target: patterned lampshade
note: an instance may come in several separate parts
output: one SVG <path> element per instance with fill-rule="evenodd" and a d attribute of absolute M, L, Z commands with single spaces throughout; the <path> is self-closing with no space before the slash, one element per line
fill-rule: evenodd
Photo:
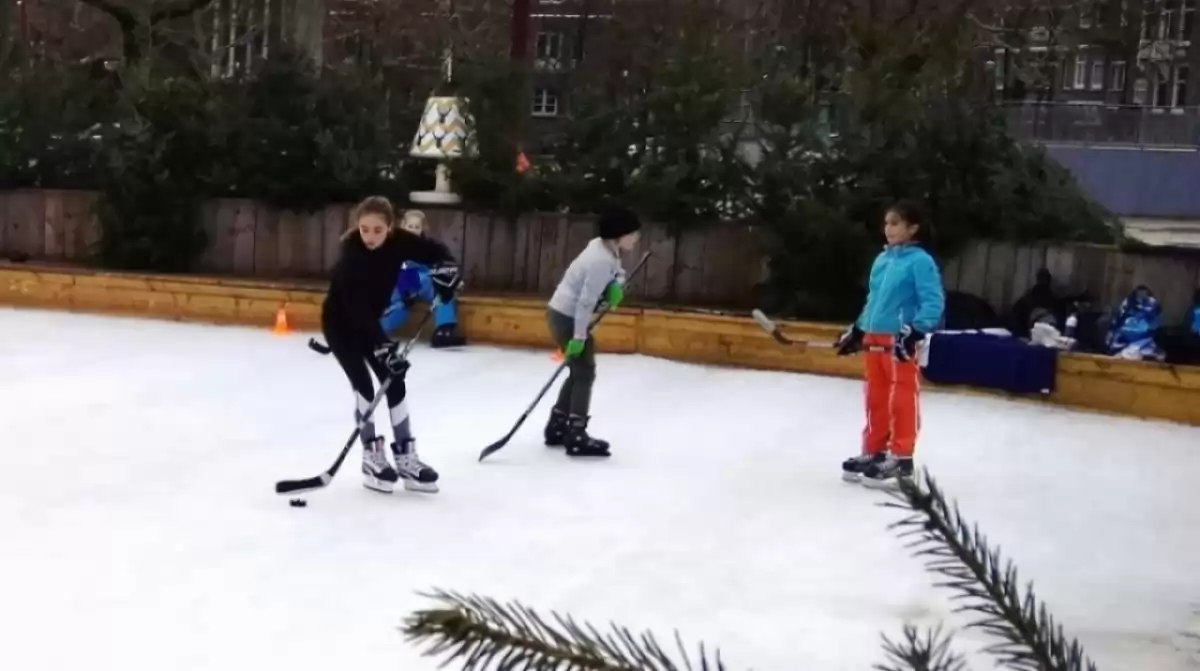
<path fill-rule="evenodd" d="M 411 156 L 421 158 L 442 159 L 459 157 L 472 149 L 469 145 L 471 138 L 467 120 L 463 112 L 463 103 L 460 98 L 449 96 L 433 96 L 428 99 L 410 151 Z"/>

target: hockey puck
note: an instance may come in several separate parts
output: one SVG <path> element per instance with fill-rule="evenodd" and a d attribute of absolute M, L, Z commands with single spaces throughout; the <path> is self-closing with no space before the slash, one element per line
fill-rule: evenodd
<path fill-rule="evenodd" d="M 306 507 L 307 503 L 304 499 L 291 499 L 288 504 L 293 507 Z"/>

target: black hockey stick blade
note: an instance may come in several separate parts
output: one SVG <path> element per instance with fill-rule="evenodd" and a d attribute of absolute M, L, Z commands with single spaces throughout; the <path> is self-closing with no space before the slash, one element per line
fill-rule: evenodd
<path fill-rule="evenodd" d="M 556 369 L 552 377 L 548 380 L 532 403 L 527 408 L 516 423 L 504 437 L 492 444 L 482 450 L 479 457 L 479 461 L 483 461 L 488 456 L 504 447 L 512 438 L 527 419 L 556 380 L 567 367 L 567 362 L 563 361 Z"/>
<path fill-rule="evenodd" d="M 325 487 L 333 480 L 367 423 L 372 421 L 373 412 L 386 394 L 394 378 L 389 375 L 381 384 L 370 404 L 336 459 L 329 469 L 317 476 L 302 479 L 278 481 L 275 486 L 276 493 L 281 495 L 313 490 Z M 407 341 L 401 353 L 406 359 L 432 315 L 432 309 L 425 314 L 412 337 Z"/>
<path fill-rule="evenodd" d="M 381 385 L 374 398 L 331 467 L 319 475 L 311 478 L 296 480 L 285 480 L 277 482 L 275 488 L 276 493 L 281 495 L 314 490 L 327 486 L 333 479 L 367 423 L 372 421 L 373 412 L 390 386 L 393 379 L 390 375 Z"/>
<path fill-rule="evenodd" d="M 556 369 L 553 375 L 546 383 L 533 401 L 505 436 L 482 450 L 477 461 L 482 462 L 485 458 L 504 447 L 517 432 L 543 398 L 555 381 L 568 366 L 568 362 L 564 360 Z M 643 255 L 637 264 L 627 277 L 626 284 L 638 274 L 651 254 L 648 250 Z M 606 303 L 601 309 L 589 327 L 588 331 L 589 335 L 610 308 Z"/>
<path fill-rule="evenodd" d="M 312 350 L 322 355 L 327 355 L 331 353 L 331 348 L 314 338 L 310 338 L 308 342 L 308 347 Z"/>

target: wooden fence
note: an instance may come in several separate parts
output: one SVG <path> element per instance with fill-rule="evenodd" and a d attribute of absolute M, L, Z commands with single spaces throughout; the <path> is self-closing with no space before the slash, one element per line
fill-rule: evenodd
<path fill-rule="evenodd" d="M 999 311 L 1004 312 L 1033 285 L 1037 271 L 1045 266 L 1053 276 L 1053 284 L 1059 291 L 1088 292 L 1106 307 L 1112 308 L 1139 284 L 1147 285 L 1163 304 L 1165 323 L 1174 324 L 1182 322 L 1192 303 L 1193 293 L 1200 285 L 1200 255 L 1151 253 L 1147 254 L 1128 253 L 1108 246 L 1074 244 L 1064 245 L 1052 244 L 1020 246 L 1001 242 L 977 241 L 957 258 L 945 264 L 943 277 L 946 288 L 980 296 Z"/>
<path fill-rule="evenodd" d="M 1002 313 L 1032 285 L 1037 270 L 1046 266 L 1054 276 L 1056 286 L 1074 291 L 1087 290 L 1111 307 L 1140 282 L 1149 285 L 1163 302 L 1169 322 L 1179 322 L 1191 303 L 1192 292 L 1200 283 L 1200 256 L 1130 254 L 1099 245 L 1017 245 L 981 241 L 944 266 L 946 287 L 980 296 Z M 516 221 L 448 210 L 431 210 L 427 212 L 433 234 L 447 244 L 464 265 L 469 290 L 549 295 L 568 263 L 594 233 L 589 218 L 549 214 L 530 214 Z M 204 204 L 202 215 L 210 243 L 200 267 L 206 273 L 274 278 L 318 278 L 324 276 L 338 257 L 338 239 L 347 226 L 348 204 L 335 204 L 313 213 L 280 212 L 250 199 L 218 199 Z M 749 226 L 715 226 L 674 238 L 660 225 L 648 225 L 643 232 L 641 248 L 655 253 L 630 291 L 632 297 L 667 304 L 748 308 L 755 304 L 755 285 L 766 276 L 757 232 Z M 75 191 L 21 190 L 0 193 L 0 256 L 24 255 L 36 260 L 82 262 L 100 234 L 90 210 L 96 194 Z"/>
<path fill-rule="evenodd" d="M 464 266 L 468 290 L 550 294 L 568 264 L 595 234 L 592 218 L 551 214 L 530 214 L 513 223 L 502 218 L 445 210 L 426 210 L 432 234 L 447 244 Z M 273 278 L 322 278 L 336 262 L 341 234 L 346 230 L 349 204 L 334 204 L 312 213 L 279 211 L 258 202 L 244 199 L 216 199 L 203 205 L 202 218 L 209 242 L 199 270 L 207 273 Z M 748 227 L 720 226 L 678 237 L 670 236 L 662 225 L 645 225 L 639 251 L 654 251 L 641 276 L 630 286 L 630 297 L 669 304 L 745 307 L 755 304 L 755 287 L 765 276 L 765 266 L 757 237 Z M 47 190 L 0 191 L 0 256 L 23 255 L 35 260 L 83 262 L 100 231 L 90 209 L 96 198 L 94 193 Z"/>

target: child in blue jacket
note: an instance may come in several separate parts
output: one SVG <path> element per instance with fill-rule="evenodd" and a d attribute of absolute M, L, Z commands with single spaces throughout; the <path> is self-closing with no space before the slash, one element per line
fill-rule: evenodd
<path fill-rule="evenodd" d="M 916 236 L 924 223 L 923 214 L 915 204 L 901 200 L 885 213 L 884 230 L 887 245 L 874 261 L 870 273 L 868 298 L 857 321 L 837 340 L 837 354 L 843 356 L 856 353 L 867 347 L 865 366 L 866 390 L 866 422 L 860 454 L 843 462 L 843 479 L 873 487 L 887 486 L 913 475 L 913 457 L 920 423 L 918 345 L 941 324 L 945 303 L 943 285 L 936 262 L 917 242 Z"/>
<path fill-rule="evenodd" d="M 423 300 L 431 305 L 435 327 L 430 343 L 433 348 L 459 347 L 465 345 L 466 341 L 459 331 L 457 323 L 457 299 L 434 305 L 434 289 L 428 267 L 412 261 L 407 261 L 401 271 L 389 304 L 381 319 L 381 324 L 385 332 L 390 334 L 403 325 L 407 319 L 409 307 L 417 300 Z M 425 237 L 425 214 L 418 210 L 407 210 L 398 224 L 401 228 L 415 235 Z"/>

